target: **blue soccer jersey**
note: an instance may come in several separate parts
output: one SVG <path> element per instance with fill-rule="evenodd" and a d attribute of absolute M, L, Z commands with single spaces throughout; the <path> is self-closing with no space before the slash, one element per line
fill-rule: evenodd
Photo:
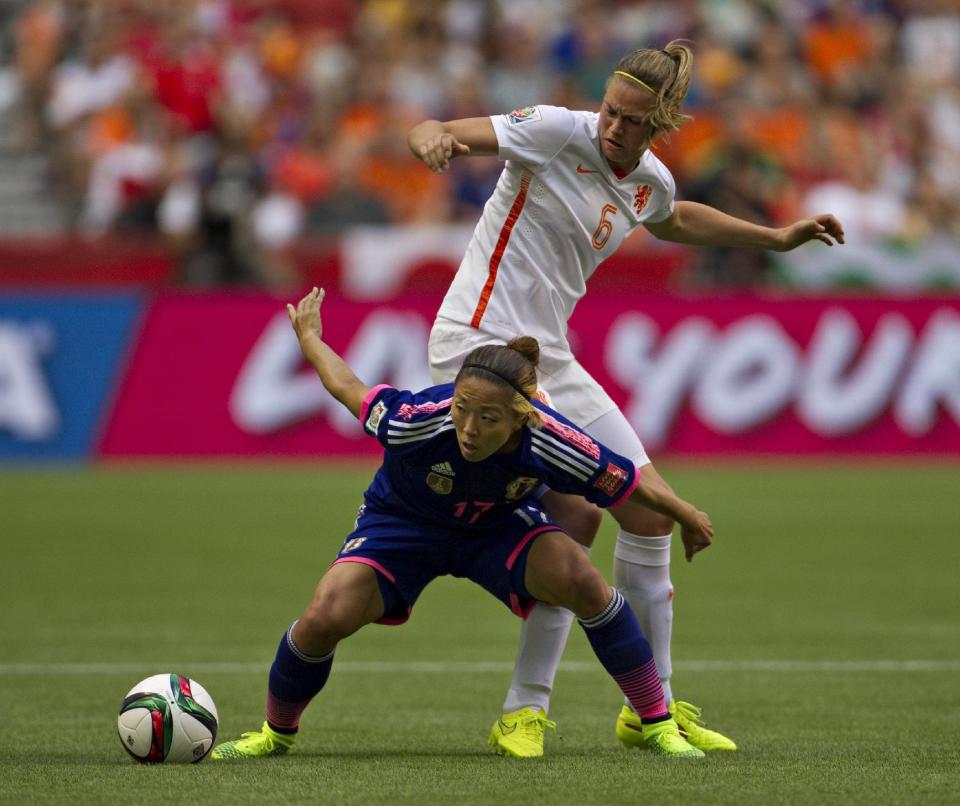
<path fill-rule="evenodd" d="M 534 400 L 543 424 L 541 428 L 524 427 L 520 447 L 510 454 L 495 454 L 480 462 L 468 462 L 460 452 L 450 414 L 453 384 L 445 384 L 414 393 L 380 385 L 371 390 L 361 407 L 360 420 L 367 434 L 376 437 L 385 449 L 384 461 L 365 494 L 366 506 L 382 512 L 422 518 L 430 523 L 458 528 L 470 527 L 485 528 L 508 516 L 544 484 L 557 492 L 579 494 L 600 507 L 611 507 L 629 495 L 637 484 L 638 472 L 632 461 L 607 449 L 554 410 Z"/>

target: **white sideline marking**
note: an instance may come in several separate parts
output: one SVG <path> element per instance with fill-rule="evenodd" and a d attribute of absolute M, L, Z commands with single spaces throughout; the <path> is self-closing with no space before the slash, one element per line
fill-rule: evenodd
<path fill-rule="evenodd" d="M 873 660 L 698 660 L 674 661 L 675 671 L 812 673 L 960 672 L 960 660 L 902 660 L 877 659 Z M 155 673 L 155 669 L 171 669 L 190 674 L 213 673 L 235 674 L 264 673 L 269 669 L 271 660 L 233 662 L 188 662 L 166 663 L 142 662 L 108 663 L 0 663 L 0 676 L 46 676 Z M 358 673 L 510 673 L 514 663 L 505 661 L 344 661 L 335 663 L 335 671 Z M 568 661 L 561 663 L 560 670 L 568 673 L 603 672 L 597 661 Z"/>

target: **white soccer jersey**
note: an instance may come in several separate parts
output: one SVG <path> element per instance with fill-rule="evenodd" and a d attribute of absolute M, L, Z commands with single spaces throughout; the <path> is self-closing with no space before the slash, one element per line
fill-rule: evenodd
<path fill-rule="evenodd" d="M 668 169 L 648 149 L 633 172 L 621 179 L 614 174 L 599 150 L 598 114 L 550 106 L 534 106 L 491 117 L 499 144 L 499 156 L 507 161 L 492 197 L 488 200 L 457 273 L 438 312 L 439 317 L 482 330 L 506 341 L 519 334 L 533 335 L 541 344 L 567 349 L 567 322 L 580 298 L 586 293 L 586 280 L 640 223 L 664 221 L 674 210 L 675 183 Z"/>

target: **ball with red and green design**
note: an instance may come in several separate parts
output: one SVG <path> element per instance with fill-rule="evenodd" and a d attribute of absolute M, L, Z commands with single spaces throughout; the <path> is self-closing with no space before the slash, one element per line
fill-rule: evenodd
<path fill-rule="evenodd" d="M 121 742 L 130 756 L 139 762 L 147 763 L 200 762 L 213 747 L 218 727 L 218 715 L 215 703 L 205 688 L 194 680 L 182 675 L 166 673 L 151 676 L 134 686 L 123 699 L 118 717 L 118 731 Z"/>

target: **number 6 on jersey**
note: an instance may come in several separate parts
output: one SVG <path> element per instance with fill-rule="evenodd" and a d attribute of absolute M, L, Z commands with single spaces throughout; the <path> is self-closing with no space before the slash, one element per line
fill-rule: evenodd
<path fill-rule="evenodd" d="M 609 204 L 605 204 L 601 211 L 600 221 L 592 237 L 592 246 L 597 250 L 601 250 L 605 245 L 609 239 L 613 231 L 613 224 L 610 217 L 617 214 L 617 208 L 613 205 Z"/>

